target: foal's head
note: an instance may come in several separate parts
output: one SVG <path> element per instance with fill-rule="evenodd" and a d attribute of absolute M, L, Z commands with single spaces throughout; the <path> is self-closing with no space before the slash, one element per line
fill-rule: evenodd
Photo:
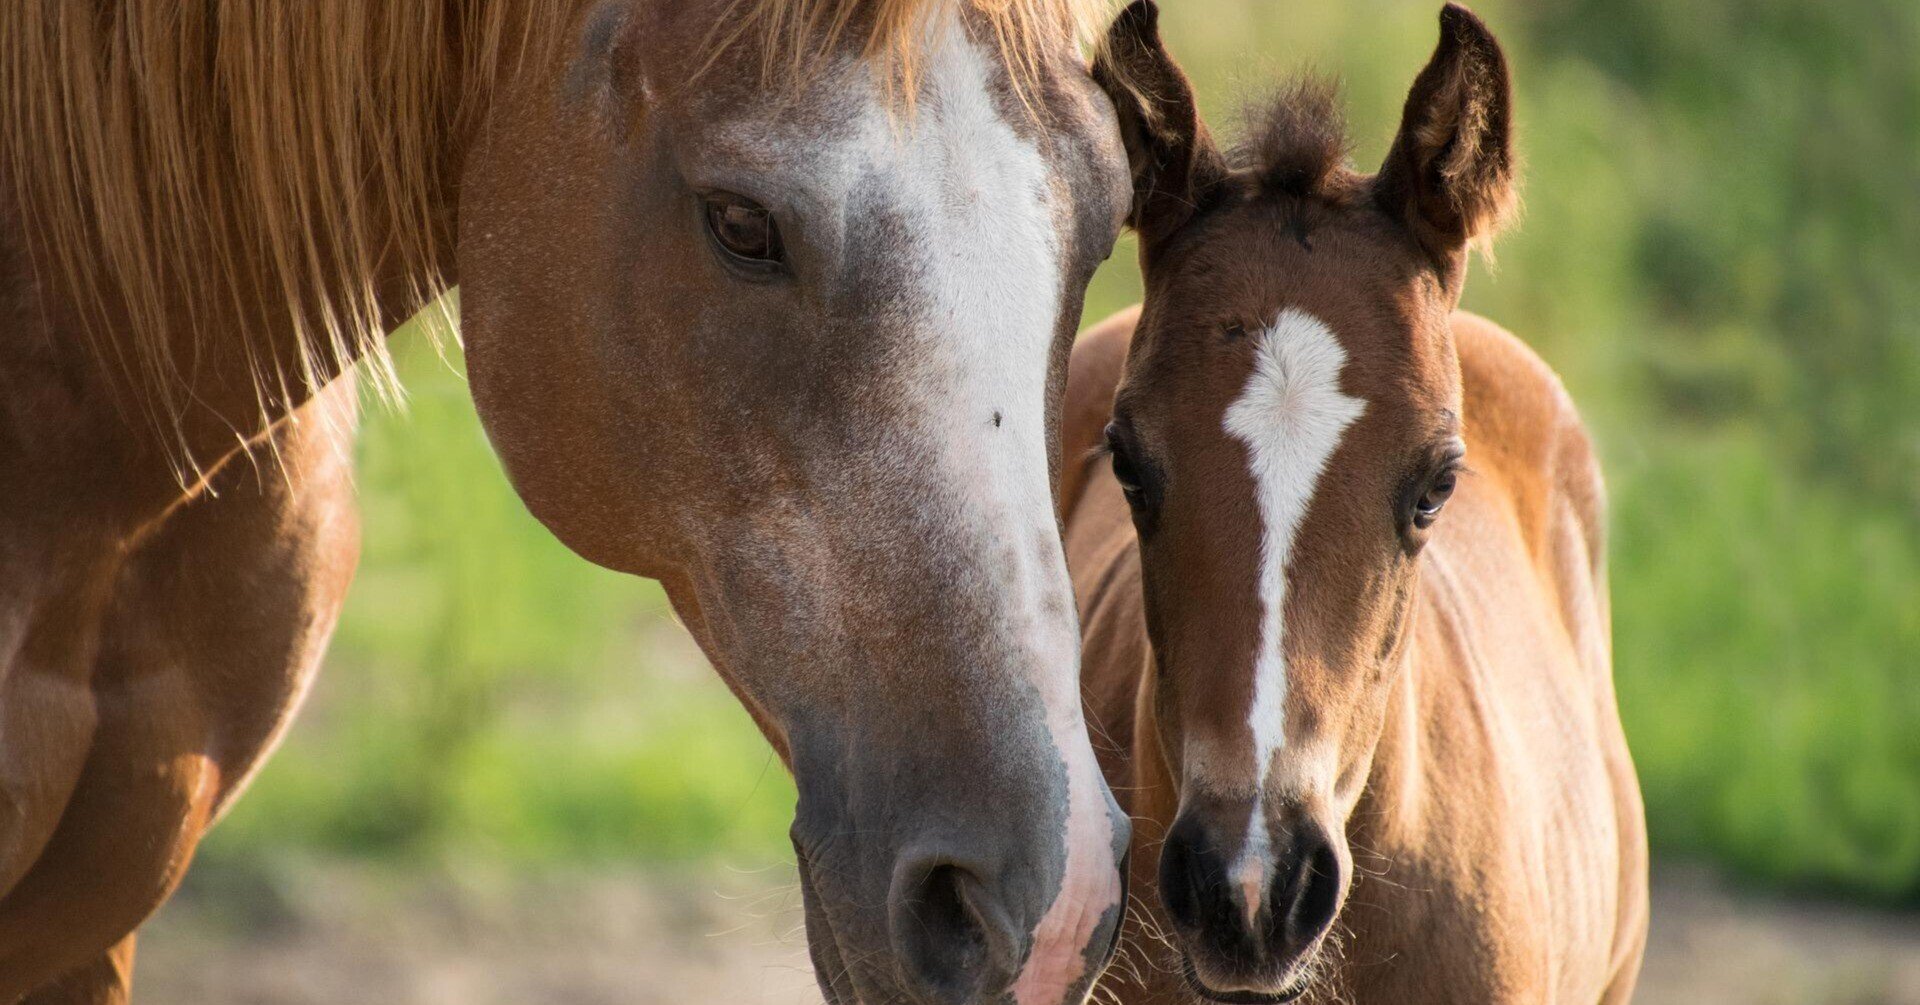
<path fill-rule="evenodd" d="M 1509 84 L 1501 51 L 1483 23 L 1461 6 L 1445 8 L 1438 49 L 1413 86 L 1387 163 L 1371 177 L 1348 170 L 1330 88 L 1309 84 L 1288 91 L 1261 117 L 1248 144 L 1231 158 L 1217 151 L 1196 114 L 1190 88 L 1159 42 L 1151 6 L 1136 3 L 1116 23 L 1097 74 L 1116 99 L 1138 187 L 1130 221 L 1141 233 L 1147 299 L 1108 432 L 1115 472 L 1129 499 L 1138 533 L 1148 624 L 1156 658 L 1156 723 L 1180 806 L 1161 853 L 1161 893 L 1192 983 L 1219 1000 L 1281 1000 L 1301 993 L 1353 875 L 1344 826 L 1363 788 L 1401 658 L 1419 555 L 1462 469 L 1461 382 L 1449 325 L 1472 241 L 1487 237 L 1510 202 Z"/>

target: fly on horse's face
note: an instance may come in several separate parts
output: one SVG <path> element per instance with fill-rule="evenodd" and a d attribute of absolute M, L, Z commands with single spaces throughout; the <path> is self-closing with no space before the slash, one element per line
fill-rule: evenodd
<path fill-rule="evenodd" d="M 793 830 L 817 975 L 832 1001 L 1077 1003 L 1111 952 L 1122 907 L 1120 867 L 1129 832 L 1092 759 L 1077 694 L 1078 636 L 1053 503 L 1054 413 L 1085 284 L 1116 238 L 1129 194 L 1111 108 L 1062 34 L 1044 53 L 1029 112 L 981 28 L 951 9 L 930 28 L 911 108 L 892 96 L 861 53 L 859 24 L 799 82 L 768 79 L 750 41 L 705 64 L 716 16 L 734 4 L 606 4 L 590 18 L 555 87 L 495 112 L 466 173 L 461 212 L 462 307 L 475 398 L 497 449 L 530 509 L 572 547 L 600 564 L 662 579 L 676 608 L 795 773 L 800 798 Z"/>
<path fill-rule="evenodd" d="M 1180 803 L 1161 854 L 1161 894 L 1192 982 L 1219 1000 L 1280 1001 L 1300 994 L 1346 895 L 1353 869 L 1345 826 L 1363 788 L 1401 660 L 1419 554 L 1462 470 L 1461 381 L 1449 323 L 1464 273 L 1466 247 L 1505 207 L 1510 169 L 1505 68 L 1491 34 L 1464 8 L 1447 8 L 1440 47 L 1411 93 L 1401 134 L 1379 176 L 1349 172 L 1330 88 L 1303 85 L 1280 97 L 1262 130 L 1232 162 L 1213 148 L 1182 76 L 1159 43 L 1150 5 L 1135 4 L 1117 21 L 1098 74 L 1116 97 L 1140 192 L 1130 221 L 1141 230 L 1146 296 L 1107 438 L 1137 528 L 1148 630 L 1156 661 L 1155 719 Z"/>

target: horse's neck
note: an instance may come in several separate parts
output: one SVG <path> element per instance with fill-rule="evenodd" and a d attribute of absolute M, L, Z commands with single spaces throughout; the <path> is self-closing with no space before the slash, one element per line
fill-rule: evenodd
<path fill-rule="evenodd" d="M 191 313 L 174 310 L 166 336 L 169 357 L 181 383 L 172 402 L 142 400 L 123 408 L 138 454 L 165 468 L 165 476 L 188 493 L 234 454 L 262 443 L 271 429 L 370 354 L 381 352 L 384 335 L 403 324 L 421 305 L 421 288 L 450 287 L 457 280 L 453 244 L 455 200 L 449 183 L 432 200 L 438 234 L 433 244 L 440 253 L 410 269 L 382 267 L 363 279 L 372 296 L 356 303 L 341 295 L 308 300 L 303 316 L 296 316 L 283 293 L 260 282 L 257 276 L 238 276 L 227 302 L 201 306 Z M 339 339 L 323 346 L 314 335 L 328 330 L 328 316 L 356 310 L 375 319 L 370 339 Z M 116 397 L 148 395 L 151 390 L 137 386 L 110 390 Z M 381 246 L 392 244 L 391 229 L 373 229 L 369 236 Z"/>
<path fill-rule="evenodd" d="M 192 389 L 199 408 L 188 411 L 182 438 L 197 460 L 229 453 L 239 439 L 258 440 L 273 425 L 347 370 L 384 351 L 383 339 L 423 307 L 429 295 L 457 284 L 457 180 L 467 136 L 450 136 L 433 149 L 422 222 L 431 235 L 405 262 L 384 253 L 366 275 L 349 277 L 367 291 L 364 300 L 338 288 L 308 301 L 297 315 L 284 291 L 260 284 L 258 275 L 239 276 L 233 303 L 218 320 L 247 332 L 244 338 L 212 338 L 181 325 L 170 332 L 175 357 L 201 360 Z M 394 248 L 417 229 L 382 220 L 371 225 L 366 236 L 371 247 Z M 333 323 L 355 311 L 368 320 L 364 340 L 347 337 L 319 344 Z"/>

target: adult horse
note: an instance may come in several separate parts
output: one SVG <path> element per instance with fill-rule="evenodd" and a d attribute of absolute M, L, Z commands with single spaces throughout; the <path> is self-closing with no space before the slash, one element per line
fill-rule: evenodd
<path fill-rule="evenodd" d="M 378 354 L 383 333 L 457 280 L 475 403 L 516 490 L 553 533 L 595 563 L 660 580 L 691 631 L 798 779 L 794 837 L 816 974 L 832 1001 L 1079 1002 L 1115 939 L 1127 827 L 1097 771 L 1076 699 L 1077 629 L 1054 512 L 1055 410 L 1085 282 L 1118 235 L 1128 191 L 1111 109 L 1075 49 L 1086 0 L 687 0 L 101 4 L 27 0 L 0 5 L 0 808 L 0 1001 L 125 1001 L 136 927 L 175 887 L 199 839 L 283 731 L 315 669 L 354 563 L 355 527 L 343 458 L 353 421 L 348 368 Z"/>
<path fill-rule="evenodd" d="M 1445 8 L 1439 47 L 1410 90 L 1399 134 L 1377 176 L 1349 171 L 1331 89 L 1306 83 L 1280 95 L 1245 148 L 1230 158 L 1215 148 L 1144 3 L 1119 18 L 1096 74 L 1112 88 L 1135 167 L 1146 301 L 1085 335 L 1072 358 L 1064 447 L 1085 462 L 1067 472 L 1068 551 L 1082 610 L 1090 721 L 1128 746 L 1102 753 L 1111 780 L 1135 814 L 1135 889 L 1158 889 L 1152 912 L 1171 951 L 1118 989 L 1120 1001 L 1431 1003 L 1623 1003 L 1630 997 L 1646 932 L 1645 837 L 1638 787 L 1621 731 L 1611 681 L 1600 473 L 1578 415 L 1553 372 L 1509 333 L 1456 309 L 1471 243 L 1489 238 L 1512 199 L 1511 94 L 1500 46 L 1464 7 Z"/>

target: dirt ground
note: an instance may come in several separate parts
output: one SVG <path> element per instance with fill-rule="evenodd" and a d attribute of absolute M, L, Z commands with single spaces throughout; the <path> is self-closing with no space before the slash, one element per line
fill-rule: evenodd
<path fill-rule="evenodd" d="M 217 870 L 184 891 L 143 934 L 136 983 L 142 1005 L 508 1005 L 689 1005 L 720 1002 L 789 1005 L 820 1002 L 807 966 L 795 888 L 786 872 L 752 874 L 560 873 L 534 879 L 460 869 L 460 879 L 425 880 L 352 865 L 325 863 L 275 870 L 272 876 Z M 1920 914 L 1892 914 L 1737 894 L 1700 871 L 1666 869 L 1657 874 L 1653 934 L 1638 1002 L 1669 1005 L 1920 1005 Z"/>

